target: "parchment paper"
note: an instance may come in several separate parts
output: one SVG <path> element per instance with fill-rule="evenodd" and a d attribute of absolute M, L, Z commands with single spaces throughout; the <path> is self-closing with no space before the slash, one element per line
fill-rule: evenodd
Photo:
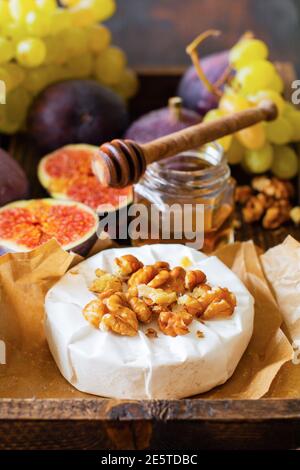
<path fill-rule="evenodd" d="M 266 276 L 271 285 L 284 319 L 285 331 L 292 342 L 294 347 L 294 354 L 293 361 L 285 364 L 278 375 L 275 379 L 269 391 L 268 396 L 273 397 L 286 397 L 291 398 L 300 397 L 300 243 L 290 236 L 288 236 L 283 243 L 269 250 L 261 256 L 261 259 Z"/>
<path fill-rule="evenodd" d="M 4 255 L 0 259 L 0 339 L 7 344 L 7 365 L 0 365 L 0 398 L 26 398 L 37 397 L 41 398 L 78 397 L 89 396 L 77 391 L 62 378 L 50 354 L 43 332 L 44 298 L 47 291 L 77 260 L 75 256 L 64 252 L 55 241 L 51 241 L 30 253 Z M 292 358 L 293 350 L 287 338 L 280 328 L 282 318 L 275 300 L 264 277 L 256 250 L 252 242 L 246 242 L 226 246 L 217 253 L 221 260 L 237 273 L 256 300 L 254 333 L 249 346 L 232 378 L 224 385 L 204 395 L 210 398 L 259 398 L 268 391 L 273 380 L 282 366 Z M 277 390 L 278 397 L 281 392 Z"/>

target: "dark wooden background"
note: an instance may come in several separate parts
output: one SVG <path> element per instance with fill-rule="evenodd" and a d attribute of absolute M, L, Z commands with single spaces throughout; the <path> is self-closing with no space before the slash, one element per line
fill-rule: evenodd
<path fill-rule="evenodd" d="M 116 0 L 118 7 L 117 13 L 108 23 L 114 33 L 114 42 L 122 46 L 127 52 L 131 65 L 141 68 L 146 67 L 175 67 L 189 64 L 189 59 L 185 52 L 185 46 L 198 34 L 205 29 L 216 28 L 222 30 L 223 34 L 222 39 L 211 39 L 204 48 L 204 52 L 210 52 L 232 46 L 245 30 L 252 30 L 260 37 L 268 42 L 274 59 L 284 61 L 292 61 L 300 72 L 300 55 L 299 51 L 300 37 L 300 0 Z"/>

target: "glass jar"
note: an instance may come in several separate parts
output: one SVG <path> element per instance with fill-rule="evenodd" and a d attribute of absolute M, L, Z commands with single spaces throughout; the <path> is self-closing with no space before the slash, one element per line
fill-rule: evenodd
<path fill-rule="evenodd" d="M 185 207 L 192 207 L 192 224 L 194 233 L 202 232 L 202 245 L 198 248 L 209 254 L 221 244 L 233 241 L 233 232 L 232 223 L 234 208 L 234 182 L 231 176 L 230 170 L 222 149 L 218 144 L 212 143 L 198 150 L 188 151 L 149 165 L 143 177 L 134 188 L 134 204 L 144 204 L 149 209 L 147 218 L 151 217 L 150 207 L 153 205 L 161 214 L 169 206 L 175 204 Z M 189 243 L 192 247 L 190 237 L 187 239 L 183 233 L 181 239 L 171 231 L 171 236 L 166 238 L 158 229 L 159 236 L 152 237 L 153 231 L 148 227 L 147 233 L 142 234 L 132 241 L 135 246 L 151 243 Z M 202 206 L 202 223 L 195 215 L 195 211 Z"/>

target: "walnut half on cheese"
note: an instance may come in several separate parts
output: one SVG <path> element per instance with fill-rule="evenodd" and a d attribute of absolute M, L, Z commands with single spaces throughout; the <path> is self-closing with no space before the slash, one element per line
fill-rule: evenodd
<path fill-rule="evenodd" d="M 204 272 L 198 269 L 186 271 L 182 266 L 170 267 L 169 263 L 161 261 L 146 266 L 132 254 L 127 254 L 114 259 L 118 268 L 117 275 L 110 274 L 97 267 L 95 273 L 96 277 L 90 285 L 90 290 L 98 296 L 98 300 L 94 300 L 85 306 L 83 310 L 84 317 L 92 326 L 124 336 L 137 336 L 139 329 L 139 323 L 149 323 L 155 319 L 158 327 L 163 334 L 171 336 L 186 335 L 190 331 L 188 327 L 194 319 L 201 318 L 207 320 L 230 317 L 233 313 L 236 305 L 236 300 L 234 294 L 223 288 L 212 288 L 206 281 L 206 276 Z"/>

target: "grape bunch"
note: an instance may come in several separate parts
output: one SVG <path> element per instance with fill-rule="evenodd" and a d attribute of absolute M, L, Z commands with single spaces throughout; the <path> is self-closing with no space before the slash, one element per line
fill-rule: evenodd
<path fill-rule="evenodd" d="M 115 0 L 60 0 L 59 4 L 54 0 L 0 0 L 0 80 L 4 81 L 6 90 L 6 106 L 0 106 L 0 132 L 11 134 L 23 128 L 28 109 L 34 96 L 50 84 L 63 80 L 77 78 L 92 78 L 112 89 L 126 100 L 134 95 L 137 89 L 137 79 L 135 73 L 127 67 L 126 56 L 121 49 L 111 44 L 111 34 L 108 28 L 101 23 L 113 15 L 115 11 Z"/>
<path fill-rule="evenodd" d="M 225 87 L 217 108 L 210 111 L 204 116 L 204 121 L 210 121 L 231 113 L 245 110 L 258 105 L 262 100 L 272 100 L 278 108 L 279 116 L 275 121 L 267 123 L 260 123 L 219 140 L 227 155 L 228 161 L 232 165 L 240 163 L 249 173 L 260 174 L 270 170 L 277 178 L 288 179 L 292 178 L 298 173 L 298 157 L 293 147 L 293 143 L 300 141 L 300 111 L 284 99 L 282 94 L 284 87 L 283 81 L 274 64 L 268 60 L 269 51 L 267 45 L 261 40 L 251 37 L 244 37 L 230 50 L 229 57 L 230 67 L 234 72 L 229 83 Z"/>

